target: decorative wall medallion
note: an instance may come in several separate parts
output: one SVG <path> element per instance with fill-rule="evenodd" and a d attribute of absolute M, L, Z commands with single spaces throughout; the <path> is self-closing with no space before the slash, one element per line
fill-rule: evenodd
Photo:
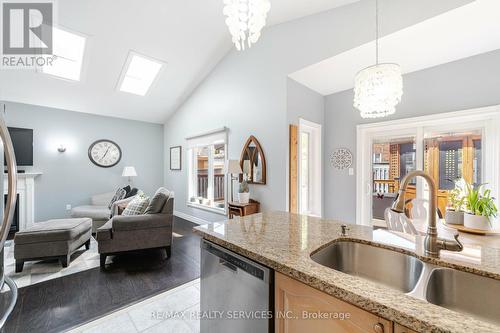
<path fill-rule="evenodd" d="M 348 149 L 344 148 L 339 148 L 331 154 L 330 161 L 331 165 L 336 168 L 340 170 L 345 169 L 351 167 L 353 162 L 353 158 L 352 154 Z"/>

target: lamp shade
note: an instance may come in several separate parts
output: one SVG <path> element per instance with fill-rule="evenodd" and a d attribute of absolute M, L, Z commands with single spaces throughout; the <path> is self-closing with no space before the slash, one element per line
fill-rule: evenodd
<path fill-rule="evenodd" d="M 136 173 L 135 167 L 131 166 L 125 166 L 122 173 L 122 177 L 136 177 L 137 175 L 137 171 Z"/>
<path fill-rule="evenodd" d="M 237 160 L 230 160 L 227 162 L 226 169 L 227 173 L 230 174 L 241 174 L 242 172 L 239 161 Z"/>

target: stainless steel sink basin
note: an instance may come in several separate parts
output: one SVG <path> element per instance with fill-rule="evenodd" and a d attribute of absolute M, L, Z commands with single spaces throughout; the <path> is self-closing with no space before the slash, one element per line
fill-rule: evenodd
<path fill-rule="evenodd" d="M 423 263 L 414 257 L 397 252 L 377 247 L 350 241 L 339 241 L 328 246 L 312 255 L 311 259 L 320 264 L 351 275 L 362 277 L 375 282 L 380 283 L 388 287 L 407 293 L 413 290 L 419 279 L 423 269 Z"/>
<path fill-rule="evenodd" d="M 428 302 L 459 312 L 463 312 L 500 325 L 500 281 L 485 277 L 451 269 L 441 268 L 437 268 L 432 271 L 427 284 L 426 297 Z"/>

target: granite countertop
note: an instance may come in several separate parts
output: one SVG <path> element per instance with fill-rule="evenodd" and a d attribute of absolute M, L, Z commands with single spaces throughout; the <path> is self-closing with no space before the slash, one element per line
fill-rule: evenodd
<path fill-rule="evenodd" d="M 364 226 L 351 225 L 346 237 L 339 236 L 342 222 L 282 212 L 266 212 L 226 221 L 196 227 L 193 231 L 206 239 L 265 265 L 279 272 L 335 297 L 350 303 L 370 312 L 419 332 L 500 332 L 500 326 L 480 320 L 471 316 L 443 308 L 413 297 L 391 288 L 362 278 L 349 275 L 318 264 L 310 258 L 311 254 L 340 239 L 356 241 L 411 254 L 426 262 L 478 274 L 500 280 L 500 247 L 489 247 L 478 245 L 465 245 L 464 251 L 460 252 L 441 251 L 441 259 L 435 259 L 425 256 L 423 249 L 423 237 L 396 233 Z"/>

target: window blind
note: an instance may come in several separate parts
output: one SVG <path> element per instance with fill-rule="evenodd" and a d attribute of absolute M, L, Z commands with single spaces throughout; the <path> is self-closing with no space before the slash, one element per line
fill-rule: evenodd
<path fill-rule="evenodd" d="M 217 144 L 223 144 L 227 143 L 227 135 L 228 129 L 225 127 L 193 136 L 191 136 L 186 138 L 187 144 L 187 148 L 190 149 L 202 146 Z"/>

